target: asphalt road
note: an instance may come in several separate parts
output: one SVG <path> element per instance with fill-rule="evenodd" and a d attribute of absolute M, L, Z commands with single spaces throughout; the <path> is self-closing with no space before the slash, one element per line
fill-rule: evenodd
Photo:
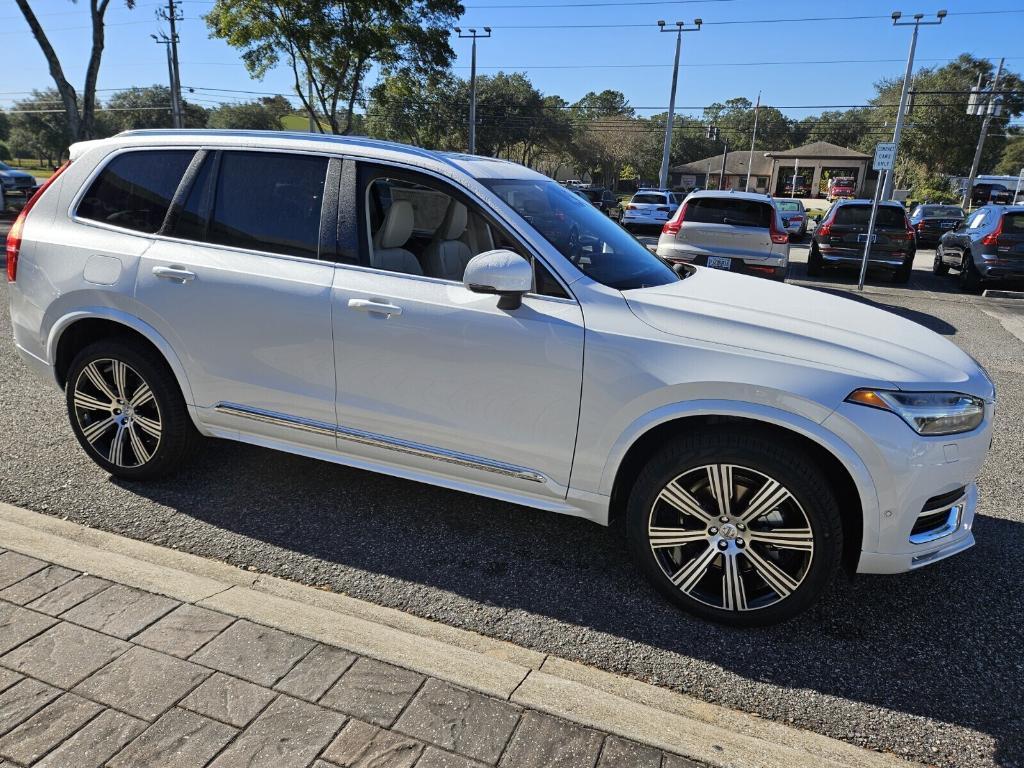
<path fill-rule="evenodd" d="M 517 643 L 855 743 L 943 766 L 1024 765 L 1024 590 L 1020 587 L 1024 558 L 1024 439 L 1024 343 L 1002 326 L 1024 319 L 1021 309 L 998 307 L 999 319 L 985 311 L 993 302 L 958 295 L 951 279 L 939 280 L 924 270 L 931 257 L 923 253 L 910 290 L 885 284 L 860 299 L 911 318 L 949 337 L 987 366 L 999 390 L 995 445 L 980 478 L 982 497 L 975 549 L 914 574 L 841 580 L 812 612 L 779 627 L 742 631 L 701 622 L 669 607 L 640 579 L 617 534 L 589 523 L 239 444 L 208 440 L 185 472 L 173 480 L 143 485 L 114 481 L 85 457 L 68 428 L 61 393 L 32 378 L 12 348 L 5 282 L 0 291 L 0 499 L 91 526 L 319 586 Z M 819 287 L 847 292 L 853 275 Z"/>

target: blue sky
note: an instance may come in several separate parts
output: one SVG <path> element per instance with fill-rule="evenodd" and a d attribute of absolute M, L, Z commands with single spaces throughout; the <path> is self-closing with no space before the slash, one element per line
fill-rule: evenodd
<path fill-rule="evenodd" d="M 909 0 L 818 1 L 796 0 L 679 0 L 675 2 L 587 0 L 466 0 L 462 27 L 491 25 L 494 37 L 479 43 L 478 62 L 481 72 L 524 71 L 543 93 L 556 93 L 572 101 L 590 90 L 619 89 L 643 115 L 666 108 L 675 37 L 657 32 L 656 19 L 692 21 L 698 15 L 706 22 L 702 31 L 684 35 L 677 109 L 692 114 L 708 103 L 742 95 L 754 100 L 761 89 L 763 102 L 782 107 L 796 118 L 821 111 L 821 105 L 858 105 L 871 96 L 876 79 L 902 75 L 911 30 L 892 26 L 887 17 L 894 10 L 930 13 L 944 6 L 951 14 L 941 26 L 922 28 L 917 53 L 918 67 L 936 65 L 964 51 L 987 58 L 1006 56 L 1008 69 L 1024 70 L 1024 0 Z M 139 0 L 131 12 L 118 0 L 112 0 L 99 88 L 113 89 L 167 82 L 165 50 L 149 37 L 162 26 L 154 16 L 160 0 Z M 290 74 L 283 69 L 269 73 L 261 82 L 250 79 L 233 48 L 209 37 L 201 15 L 212 6 L 212 0 L 183 0 L 180 55 L 183 86 L 236 91 L 289 92 Z M 13 0 L 0 0 L 0 106 L 6 107 L 28 91 L 53 85 L 44 60 Z M 33 4 L 74 85 L 82 84 L 89 43 L 87 3 L 62 0 L 34 0 Z M 209 107 L 215 101 L 253 98 L 242 93 L 202 91 L 185 96 Z M 457 73 L 468 77 L 470 41 L 453 39 Z M 863 16 L 884 18 L 797 22 L 798 17 Z M 837 59 L 861 62 L 834 64 L 795 63 Z M 736 23 L 771 19 L 787 19 L 780 23 Z M 515 28 L 551 24 L 553 29 Z M 1019 13 L 985 14 L 978 11 L 1014 11 Z"/>

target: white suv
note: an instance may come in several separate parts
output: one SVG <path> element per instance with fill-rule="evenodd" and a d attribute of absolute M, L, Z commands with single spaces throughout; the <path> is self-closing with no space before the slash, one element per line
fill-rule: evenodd
<path fill-rule="evenodd" d="M 692 266 L 669 267 L 591 205 L 539 173 L 499 160 L 433 152 L 371 140 L 279 133 L 141 131 L 73 146 L 72 160 L 23 211 L 6 242 L 11 309 L 16 346 L 28 364 L 64 390 L 73 433 L 93 460 L 112 475 L 141 480 L 182 468 L 196 435 L 238 440 L 606 523 L 621 519 L 640 568 L 670 600 L 702 616 L 737 624 L 767 623 L 791 616 L 812 603 L 841 564 L 864 573 L 914 570 L 970 547 L 978 491 L 974 481 L 991 442 L 994 386 L 974 360 L 936 333 L 889 313 L 827 294 Z"/>
<path fill-rule="evenodd" d="M 651 231 L 658 231 L 678 209 L 681 198 L 675 193 L 667 190 L 647 189 L 640 189 L 632 197 L 623 210 L 620 222 L 624 228 L 632 232 Z"/>

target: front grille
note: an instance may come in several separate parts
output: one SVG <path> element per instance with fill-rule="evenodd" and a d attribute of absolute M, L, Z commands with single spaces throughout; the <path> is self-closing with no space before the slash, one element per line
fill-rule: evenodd
<path fill-rule="evenodd" d="M 949 509 L 944 509 L 939 511 L 928 513 L 924 513 L 919 516 L 911 532 L 911 535 L 921 534 L 929 532 L 945 525 L 949 515 Z"/>

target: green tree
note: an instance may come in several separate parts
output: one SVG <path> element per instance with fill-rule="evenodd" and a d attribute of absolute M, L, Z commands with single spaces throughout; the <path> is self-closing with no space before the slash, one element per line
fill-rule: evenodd
<path fill-rule="evenodd" d="M 9 136 L 10 128 L 10 122 L 6 113 L 2 110 L 0 110 L 0 141 L 6 141 Z"/>
<path fill-rule="evenodd" d="M 793 147 L 816 141 L 823 141 L 853 149 L 861 148 L 866 140 L 873 145 L 873 135 L 870 110 L 863 108 L 855 108 L 843 111 L 835 110 L 826 111 L 817 116 L 808 116 L 793 126 Z"/>
<path fill-rule="evenodd" d="M 34 91 L 31 97 L 16 102 L 10 114 L 11 125 L 9 145 L 12 154 L 16 157 L 42 160 L 49 166 L 56 166 L 66 153 L 69 133 L 67 112 L 61 107 L 60 95 L 54 88 L 43 91 Z"/>
<path fill-rule="evenodd" d="M 387 75 L 404 69 L 424 76 L 447 68 L 455 55 L 449 43 L 449 28 L 465 10 L 457 0 L 218 0 L 205 18 L 212 35 L 241 50 L 243 62 L 252 76 L 260 78 L 282 61 L 292 72 L 296 94 L 311 117 L 324 119 L 335 135 L 353 132 L 355 108 L 364 96 L 365 77 L 375 68 Z M 312 98 L 307 97 L 307 76 L 312 87 Z"/>
<path fill-rule="evenodd" d="M 590 91 L 578 101 L 572 105 L 572 109 L 578 117 L 585 119 L 605 118 L 618 116 L 631 117 L 635 116 L 635 110 L 630 106 L 626 97 L 621 91 L 607 89 L 599 93 Z"/>
<path fill-rule="evenodd" d="M 149 87 L 136 87 L 114 93 L 105 104 L 105 110 L 102 115 L 102 125 L 108 134 L 126 130 L 166 128 L 172 127 L 171 110 L 171 92 L 169 87 L 157 84 Z M 197 128 L 206 126 L 207 112 L 203 107 L 183 101 L 184 119 L 184 128 Z"/>
<path fill-rule="evenodd" d="M 967 175 L 971 166 L 980 128 L 981 118 L 966 115 L 969 89 L 977 83 L 980 74 L 984 82 L 994 77 L 994 67 L 990 61 L 963 54 L 959 58 L 939 68 L 930 68 L 917 71 L 912 86 L 917 93 L 901 138 L 900 155 L 911 161 L 920 163 L 926 173 L 935 174 Z M 890 79 L 876 83 L 876 96 L 872 99 L 871 122 L 876 125 L 895 125 L 902 79 Z M 999 90 L 1012 92 L 1004 95 L 1002 122 L 1024 113 L 1024 83 L 1018 74 L 1004 71 Z M 994 167 L 1003 152 L 1006 140 L 1000 136 L 1003 131 L 991 131 L 986 144 L 980 167 L 984 169 Z M 905 186 L 910 178 L 910 166 L 896 169 L 896 184 Z M 886 139 L 874 135 L 868 143 Z"/>
<path fill-rule="evenodd" d="M 1005 175 L 1019 175 L 1024 167 L 1024 136 L 1015 136 L 1007 141 L 1001 157 L 995 171 L 996 174 Z"/>
<path fill-rule="evenodd" d="M 468 113 L 468 89 L 464 83 L 448 71 L 421 77 L 405 70 L 382 79 L 372 90 L 366 112 L 366 129 L 370 136 L 437 150 L 457 150 L 466 148 L 467 138 L 466 121 Z"/>
<path fill-rule="evenodd" d="M 27 0 L 15 0 L 40 48 L 47 62 L 56 87 L 56 93 L 66 112 L 67 141 L 94 138 L 96 124 L 96 86 L 105 40 L 105 15 L 111 0 L 88 0 L 91 24 L 91 45 L 89 58 L 86 65 L 84 86 L 80 105 L 78 95 L 66 77 L 60 61 L 43 28 Z M 126 7 L 134 8 L 135 0 L 125 0 Z"/>
<path fill-rule="evenodd" d="M 222 104 L 209 112 L 207 127 L 220 129 L 281 130 L 281 117 L 293 112 L 290 103 L 280 95 L 236 104 Z"/>

